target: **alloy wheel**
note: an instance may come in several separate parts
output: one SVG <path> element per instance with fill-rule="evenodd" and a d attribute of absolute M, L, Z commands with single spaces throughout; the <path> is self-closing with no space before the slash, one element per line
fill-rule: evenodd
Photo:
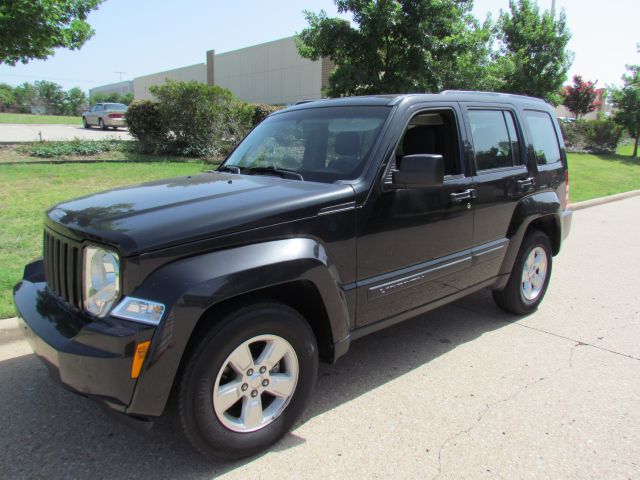
<path fill-rule="evenodd" d="M 248 340 L 237 347 L 227 358 L 217 376 L 213 390 L 213 406 L 217 417 L 226 428 L 235 432 L 252 432 L 262 429 L 278 418 L 286 408 L 294 394 L 298 379 L 299 366 L 295 351 L 288 341 L 277 335 L 259 335 Z"/>

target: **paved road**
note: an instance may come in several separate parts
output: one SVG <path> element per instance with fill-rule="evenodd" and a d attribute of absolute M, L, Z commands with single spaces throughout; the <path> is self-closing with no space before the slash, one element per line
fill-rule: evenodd
<path fill-rule="evenodd" d="M 144 434 L 111 421 L 95 404 L 65 391 L 54 384 L 23 342 L 6 333 L 0 359 L 0 471 L 5 478 L 138 478 L 144 476 L 157 479 L 256 478 L 594 478 L 640 478 L 640 304 L 637 277 L 640 255 L 637 242 L 640 237 L 640 196 L 576 212 L 573 232 L 555 263 L 551 288 L 539 312 L 522 319 L 501 313 L 484 292 L 354 343 L 352 351 L 335 366 L 322 366 L 314 400 L 297 428 L 270 451 L 250 460 L 230 464 L 206 462 L 175 436 L 171 423 L 165 423 Z"/>
<path fill-rule="evenodd" d="M 80 125 L 35 124 L 0 124 L 0 142 L 22 142 L 42 140 L 70 140 L 76 138 L 95 140 L 115 137 L 120 139 L 129 140 L 132 138 L 127 131 L 123 129 L 119 129 L 115 131 L 111 129 L 103 131 L 96 127 L 89 129 L 85 129 Z"/>

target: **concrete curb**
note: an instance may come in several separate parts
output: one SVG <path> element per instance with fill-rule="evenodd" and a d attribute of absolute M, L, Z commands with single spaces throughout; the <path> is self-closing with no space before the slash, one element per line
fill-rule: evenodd
<path fill-rule="evenodd" d="M 575 203 L 569 203 L 569 209 L 573 211 L 579 210 L 620 200 L 640 195 L 640 189 L 635 190 L 618 194 L 593 199 Z"/>
<path fill-rule="evenodd" d="M 0 320 L 0 345 L 6 344 L 15 341 L 20 340 L 24 338 L 16 317 Z"/>

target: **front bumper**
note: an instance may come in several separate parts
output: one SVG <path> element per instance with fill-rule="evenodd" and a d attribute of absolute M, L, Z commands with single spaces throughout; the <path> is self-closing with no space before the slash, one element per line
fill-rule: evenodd
<path fill-rule="evenodd" d="M 131 401 L 137 380 L 131 378 L 131 366 L 136 344 L 152 338 L 156 328 L 108 316 L 101 319 L 91 318 L 65 302 L 48 289 L 44 280 L 42 260 L 26 265 L 24 278 L 14 289 L 14 299 L 21 327 L 34 352 L 48 368 L 52 376 L 68 389 L 83 395 L 95 398 L 111 408 L 124 413 Z"/>

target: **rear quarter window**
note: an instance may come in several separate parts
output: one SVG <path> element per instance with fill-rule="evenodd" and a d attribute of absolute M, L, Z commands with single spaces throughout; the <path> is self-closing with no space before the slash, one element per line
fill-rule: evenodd
<path fill-rule="evenodd" d="M 551 116 L 546 112 L 530 110 L 525 110 L 524 113 L 525 118 L 531 138 L 531 142 L 535 155 L 537 164 L 542 165 L 553 164 L 561 161 L 561 153 L 557 136 Z"/>

